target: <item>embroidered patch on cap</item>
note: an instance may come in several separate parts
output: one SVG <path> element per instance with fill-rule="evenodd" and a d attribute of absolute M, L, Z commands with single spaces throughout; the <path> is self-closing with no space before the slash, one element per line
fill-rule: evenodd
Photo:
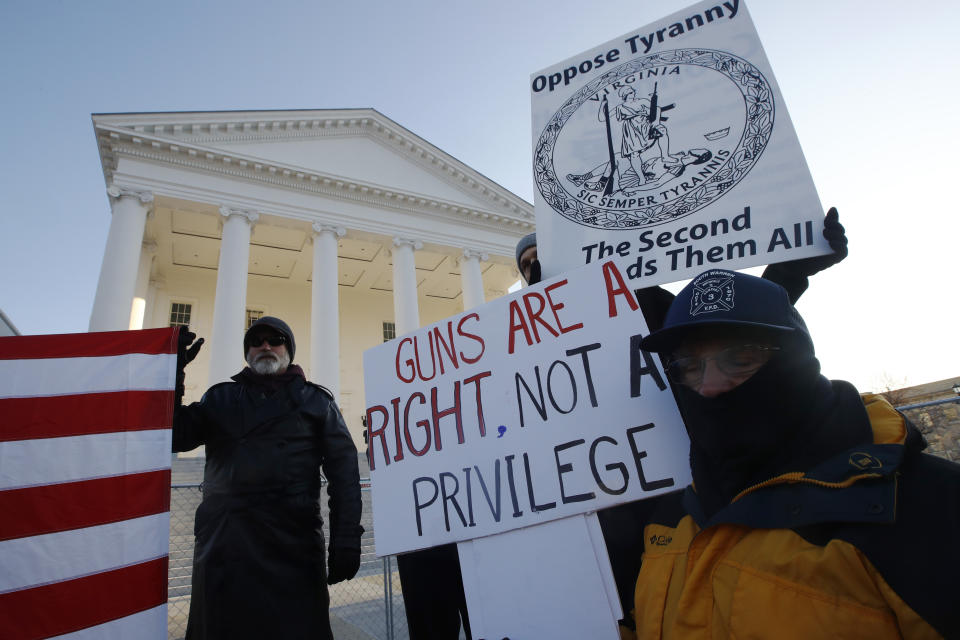
<path fill-rule="evenodd" d="M 734 289 L 733 274 L 722 271 L 709 271 L 696 278 L 693 283 L 694 289 L 692 293 L 690 312 L 691 316 L 718 311 L 728 311 L 734 309 Z"/>

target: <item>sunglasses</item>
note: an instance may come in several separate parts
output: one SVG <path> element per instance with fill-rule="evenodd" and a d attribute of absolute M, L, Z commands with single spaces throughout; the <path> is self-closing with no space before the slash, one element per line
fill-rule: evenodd
<path fill-rule="evenodd" d="M 278 347 L 286 343 L 286 338 L 283 336 L 270 336 L 266 337 L 262 336 L 254 336 L 249 341 L 250 346 L 257 348 L 261 346 L 265 342 L 272 347 Z"/>

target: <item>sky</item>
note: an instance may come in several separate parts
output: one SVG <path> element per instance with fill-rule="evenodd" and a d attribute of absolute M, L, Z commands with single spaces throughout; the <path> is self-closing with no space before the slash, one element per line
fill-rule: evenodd
<path fill-rule="evenodd" d="M 602 4 L 568 0 L 434 0 L 326 2 L 181 1 L 5 0 L 0 4 L 0 116 L 0 307 L 23 334 L 86 332 L 110 221 L 110 209 L 90 117 L 91 113 L 288 109 L 373 108 L 532 203 L 530 76 L 535 72 L 693 4 L 686 0 L 608 0 Z M 960 375 L 957 316 L 960 309 L 957 206 L 950 193 L 960 178 L 953 146 L 960 141 L 960 119 L 956 118 L 960 65 L 953 50 L 960 18 L 960 4 L 952 0 L 920 0 L 908 4 L 882 0 L 741 0 L 747 4 L 779 84 L 823 204 L 837 207 L 851 243 L 847 260 L 815 277 L 797 306 L 809 326 L 826 376 L 849 380 L 865 391 L 919 384 Z"/>

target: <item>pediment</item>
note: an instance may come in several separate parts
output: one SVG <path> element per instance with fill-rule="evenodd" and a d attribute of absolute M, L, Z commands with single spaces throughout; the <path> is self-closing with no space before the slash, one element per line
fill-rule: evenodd
<path fill-rule="evenodd" d="M 431 201 L 494 214 L 528 225 L 533 223 L 532 207 L 525 201 L 373 109 L 339 110 L 171 113 L 117 114 L 95 114 L 93 118 L 108 184 L 118 155 L 137 147 L 150 147 L 154 160 L 169 156 L 187 156 L 197 161 L 297 178 L 305 183 L 346 184 L 349 189 L 387 195 L 409 201 Z"/>
<path fill-rule="evenodd" d="M 431 165 L 429 161 L 412 154 L 405 148 L 391 148 L 373 136 L 347 134 L 343 135 L 329 135 L 312 139 L 300 139 L 224 142 L 217 144 L 219 148 L 243 155 L 259 158 L 288 166 L 294 166 L 322 174 L 339 177 L 388 189 L 412 191 L 420 195 L 454 201 L 473 207 L 490 207 L 490 201 L 471 192 L 470 188 Z"/>

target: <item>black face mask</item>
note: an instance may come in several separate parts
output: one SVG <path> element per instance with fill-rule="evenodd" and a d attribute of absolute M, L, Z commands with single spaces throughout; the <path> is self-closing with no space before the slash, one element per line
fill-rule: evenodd
<path fill-rule="evenodd" d="M 820 375 L 820 364 L 807 346 L 795 343 L 789 345 L 749 379 L 737 387 L 714 398 L 705 398 L 687 387 L 675 386 L 675 394 L 691 440 L 690 463 L 697 494 L 708 516 L 716 513 L 747 487 L 790 471 L 805 471 L 826 459 L 872 438 L 870 424 L 858 393 L 851 385 L 842 382 L 839 387 Z"/>
<path fill-rule="evenodd" d="M 819 362 L 811 355 L 805 358 L 780 353 L 744 382 L 731 390 L 712 398 L 707 398 L 685 386 L 678 386 L 676 395 L 692 444 L 711 458 L 746 460 L 768 458 L 793 439 L 798 425 L 804 422 L 815 405 L 818 395 L 829 394 L 829 382 L 819 374 Z"/>
<path fill-rule="evenodd" d="M 533 260 L 530 265 L 530 274 L 527 280 L 527 285 L 532 285 L 536 284 L 540 282 L 542 278 L 541 271 L 541 266 L 538 260 Z"/>
<path fill-rule="evenodd" d="M 741 491 L 751 485 L 773 477 L 793 466 L 805 464 L 810 457 L 818 459 L 823 455 L 823 434 L 818 431 L 822 418 L 834 401 L 830 382 L 819 373 L 819 363 L 810 351 L 780 353 L 739 386 L 714 398 L 706 398 L 689 388 L 677 385 L 676 396 L 691 441 L 690 462 L 697 493 L 706 512 L 711 515 L 727 504 Z"/>

